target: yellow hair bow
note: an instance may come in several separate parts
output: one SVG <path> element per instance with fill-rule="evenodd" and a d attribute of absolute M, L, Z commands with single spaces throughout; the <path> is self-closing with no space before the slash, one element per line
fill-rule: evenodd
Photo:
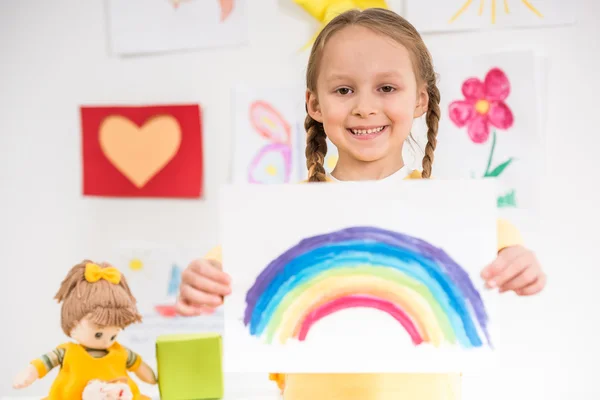
<path fill-rule="evenodd" d="M 88 282 L 93 283 L 103 279 L 114 284 L 120 284 L 121 274 L 119 270 L 113 267 L 102 268 L 98 265 L 93 263 L 87 263 L 85 271 L 85 278 Z"/>

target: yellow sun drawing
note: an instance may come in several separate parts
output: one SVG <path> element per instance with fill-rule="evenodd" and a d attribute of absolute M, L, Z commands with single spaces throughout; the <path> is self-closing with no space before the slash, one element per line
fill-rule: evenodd
<path fill-rule="evenodd" d="M 452 17 L 449 22 L 452 23 L 472 5 L 473 0 L 467 0 L 461 7 Z M 543 19 L 543 16 L 541 12 L 531 4 L 531 2 L 527 0 L 520 0 L 532 13 Z M 491 21 L 494 25 L 496 21 L 496 13 L 497 5 L 496 3 L 502 1 L 491 0 Z M 479 0 L 479 6 L 478 15 L 481 16 L 484 11 L 484 7 L 486 0 Z M 510 10 L 508 0 L 502 0 L 503 4 L 503 7 L 505 14 L 510 14 Z"/>
<path fill-rule="evenodd" d="M 143 269 L 144 265 L 143 261 L 141 259 L 137 258 L 134 258 L 129 261 L 129 268 L 134 271 L 139 271 Z"/>

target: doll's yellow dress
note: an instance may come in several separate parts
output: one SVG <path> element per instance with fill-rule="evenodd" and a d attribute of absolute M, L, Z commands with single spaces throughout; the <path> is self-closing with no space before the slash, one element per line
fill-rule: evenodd
<path fill-rule="evenodd" d="M 64 349 L 64 356 L 60 370 L 50 390 L 49 396 L 44 399 L 54 400 L 81 399 L 83 391 L 89 381 L 96 379 L 104 381 L 109 381 L 126 378 L 133 395 L 133 400 L 149 399 L 141 394 L 137 384 L 128 376 L 128 370 L 133 372 L 141 365 L 141 356 L 136 361 L 131 367 L 127 368 L 128 350 L 116 342 L 107 349 L 108 353 L 101 357 L 95 357 L 88 353 L 84 347 L 77 343 L 69 342 L 59 345 L 58 349 Z M 41 378 L 46 370 L 40 360 L 33 361 Z"/>

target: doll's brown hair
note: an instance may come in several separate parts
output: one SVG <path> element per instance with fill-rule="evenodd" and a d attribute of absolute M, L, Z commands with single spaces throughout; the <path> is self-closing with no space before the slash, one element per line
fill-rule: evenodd
<path fill-rule="evenodd" d="M 325 26 L 317 37 L 310 54 L 306 76 L 306 85 L 308 90 L 315 93 L 318 74 L 318 69 L 323 50 L 328 39 L 335 33 L 348 26 L 356 25 L 368 28 L 380 34 L 390 37 L 406 47 L 412 55 L 412 60 L 416 73 L 417 83 L 426 85 L 429 99 L 426 112 L 427 134 L 428 140 L 422 162 L 422 178 L 430 178 L 432 167 L 437 140 L 437 134 L 440 115 L 440 94 L 436 84 L 436 77 L 431 56 L 417 30 L 406 20 L 392 11 L 379 8 L 371 8 L 363 11 L 357 10 L 349 10 L 335 17 L 329 24 Z M 307 159 L 308 177 L 309 182 L 321 182 L 326 180 L 326 174 L 323 165 L 327 150 L 326 135 L 322 124 L 307 114 L 305 122 L 305 127 L 307 134 L 307 145 L 305 154 Z"/>
<path fill-rule="evenodd" d="M 119 283 L 113 283 L 105 279 L 100 279 L 94 282 L 89 282 L 86 278 L 86 267 L 90 264 L 94 264 L 103 269 L 111 267 L 108 263 L 97 264 L 89 260 L 85 260 L 72 268 L 62 282 L 55 298 L 58 302 L 62 302 L 61 317 L 61 326 L 65 334 L 69 337 L 73 328 L 85 317 L 89 317 L 91 321 L 100 326 L 115 326 L 123 328 L 136 322 L 141 322 L 142 318 L 137 309 L 136 300 L 132 294 L 126 280 L 125 276 L 119 273 Z"/>

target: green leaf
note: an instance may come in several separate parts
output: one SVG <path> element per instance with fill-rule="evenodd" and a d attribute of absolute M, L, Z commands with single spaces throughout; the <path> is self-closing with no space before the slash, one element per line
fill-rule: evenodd
<path fill-rule="evenodd" d="M 516 201 L 516 196 L 515 190 L 513 190 L 508 193 L 504 195 L 497 198 L 497 207 L 502 208 L 512 207 L 516 207 L 517 206 Z"/>
<path fill-rule="evenodd" d="M 496 167 L 490 172 L 485 174 L 485 177 L 496 177 L 500 175 L 513 160 L 513 158 L 510 158 L 509 160 L 501 164 Z"/>

